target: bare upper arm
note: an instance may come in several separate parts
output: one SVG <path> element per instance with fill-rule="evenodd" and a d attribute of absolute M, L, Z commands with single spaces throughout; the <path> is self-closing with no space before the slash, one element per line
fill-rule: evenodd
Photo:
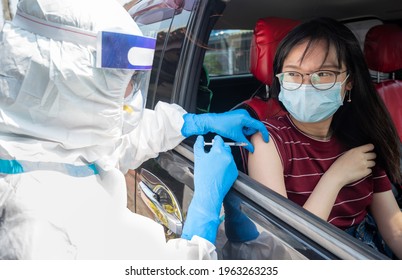
<path fill-rule="evenodd" d="M 391 190 L 385 192 L 375 193 L 373 196 L 373 200 L 371 206 L 371 211 L 381 232 L 384 237 L 388 235 L 392 235 L 392 232 L 397 231 L 402 231 L 402 215 L 394 196 Z"/>
<path fill-rule="evenodd" d="M 254 134 L 251 139 L 251 141 L 254 147 L 254 153 L 249 153 L 248 162 L 248 172 L 250 177 L 258 181 L 271 189 L 284 196 L 287 197 L 285 185 L 284 180 L 283 170 L 283 166 L 278 152 L 275 145 L 274 140 L 271 138 L 269 142 L 265 143 L 262 138 L 260 134 Z"/>
<path fill-rule="evenodd" d="M 398 258 L 402 260 L 402 213 L 397 204 L 393 194 L 391 190 L 383 192 L 374 194 L 372 203 L 370 207 L 381 234 L 387 244 Z"/>

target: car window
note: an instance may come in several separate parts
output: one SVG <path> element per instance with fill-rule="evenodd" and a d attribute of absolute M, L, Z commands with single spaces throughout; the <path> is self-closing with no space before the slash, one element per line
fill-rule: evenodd
<path fill-rule="evenodd" d="M 232 75 L 250 73 L 249 68 L 249 64 L 250 44 L 253 32 L 250 30 L 239 30 L 213 30 L 210 36 L 207 49 L 204 60 L 204 64 L 210 76 Z"/>
<path fill-rule="evenodd" d="M 175 102 L 173 92 L 173 87 L 176 70 L 180 61 L 181 49 L 186 36 L 187 28 L 190 18 L 193 1 L 188 1 L 184 7 L 174 8 L 166 7 L 162 1 L 143 1 L 130 9 L 129 12 L 140 28 L 144 35 L 156 38 L 156 47 L 147 96 L 146 108 L 154 108 L 158 101 L 162 101 L 170 103 Z M 153 5 L 154 9 L 147 9 L 148 5 Z M 161 2 L 161 4 L 156 4 L 153 2 Z"/>

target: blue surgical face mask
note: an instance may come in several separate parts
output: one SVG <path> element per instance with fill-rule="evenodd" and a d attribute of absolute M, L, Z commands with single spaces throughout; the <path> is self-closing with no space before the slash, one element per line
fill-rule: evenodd
<path fill-rule="evenodd" d="M 302 84 L 302 86 L 296 90 L 291 91 L 287 90 L 282 87 L 279 95 L 279 99 L 283 104 L 289 113 L 298 121 L 309 123 L 318 122 L 326 119 L 333 115 L 343 103 L 343 100 L 341 96 L 341 90 L 343 82 L 337 82 L 333 87 L 327 90 L 319 90 L 308 84 Z"/>

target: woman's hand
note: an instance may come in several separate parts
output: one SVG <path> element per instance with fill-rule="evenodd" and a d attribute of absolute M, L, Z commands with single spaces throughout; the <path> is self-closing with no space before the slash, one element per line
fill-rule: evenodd
<path fill-rule="evenodd" d="M 340 190 L 346 185 L 363 178 L 373 172 L 371 168 L 375 166 L 375 161 L 376 155 L 373 151 L 375 145 L 367 144 L 349 150 L 337 159 L 323 175 L 310 196 L 304 205 L 304 208 L 325 220 L 327 220 Z"/>
<path fill-rule="evenodd" d="M 375 161 L 376 155 L 373 150 L 374 150 L 374 144 L 367 144 L 354 148 L 350 149 L 337 159 L 331 166 L 326 173 L 330 173 L 335 178 L 339 179 L 339 185 L 340 189 L 346 185 L 356 181 L 365 177 L 372 173 L 372 169 L 375 165 Z"/>

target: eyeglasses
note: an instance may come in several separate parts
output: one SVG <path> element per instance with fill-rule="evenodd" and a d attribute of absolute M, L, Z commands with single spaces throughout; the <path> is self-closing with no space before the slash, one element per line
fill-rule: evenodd
<path fill-rule="evenodd" d="M 304 76 L 310 76 L 310 82 L 313 87 L 319 90 L 327 90 L 333 87 L 337 80 L 337 76 L 348 71 L 346 70 L 341 72 L 337 71 L 326 70 L 323 70 L 308 74 L 302 74 L 298 72 L 294 71 L 290 71 L 277 74 L 276 76 L 279 80 L 282 87 L 287 90 L 295 90 L 301 87 L 303 83 Z"/>
<path fill-rule="evenodd" d="M 133 88 L 133 94 L 135 94 L 142 86 L 143 81 L 144 83 L 144 76 L 145 78 L 146 71 L 135 71 L 131 79 L 131 81 Z"/>

